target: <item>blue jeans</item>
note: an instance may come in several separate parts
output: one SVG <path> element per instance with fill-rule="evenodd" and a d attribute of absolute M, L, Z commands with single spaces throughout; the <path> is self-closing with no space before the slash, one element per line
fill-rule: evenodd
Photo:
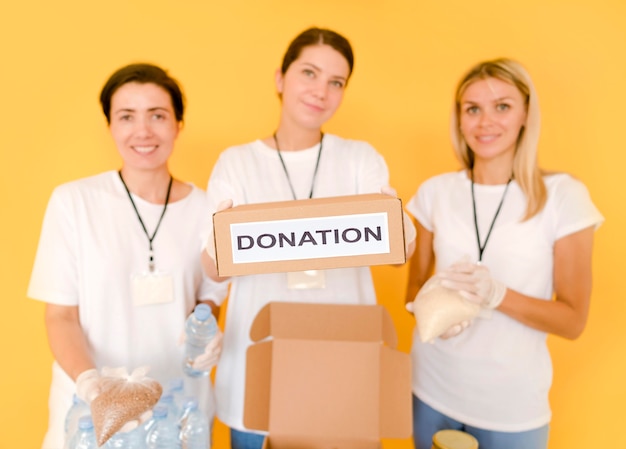
<path fill-rule="evenodd" d="M 451 429 L 459 430 L 469 433 L 479 441 L 479 449 L 546 449 L 548 440 L 549 424 L 534 430 L 519 432 L 501 432 L 482 429 L 466 425 L 436 411 L 413 395 L 413 437 L 416 449 L 431 449 L 433 436 L 438 430 Z"/>
<path fill-rule="evenodd" d="M 241 431 L 231 428 L 230 430 L 231 449 L 261 449 L 264 441 L 265 435 Z"/>

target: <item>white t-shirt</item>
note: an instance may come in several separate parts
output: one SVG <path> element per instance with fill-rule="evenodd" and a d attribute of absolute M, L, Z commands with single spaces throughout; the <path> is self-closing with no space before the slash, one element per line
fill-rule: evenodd
<path fill-rule="evenodd" d="M 217 414 L 221 421 L 238 430 L 245 430 L 243 420 L 246 350 L 251 343 L 249 332 L 253 320 L 262 307 L 272 301 L 360 304 L 376 304 L 376 297 L 369 267 L 325 270 L 325 288 L 302 290 L 287 289 L 287 273 L 241 276 L 232 278 L 226 321 L 223 351 L 217 369 L 215 389 L 217 401 Z M 212 172 L 207 189 L 213 211 L 222 200 L 233 199 L 235 205 L 288 200 L 293 199 L 288 180 L 276 150 L 258 140 L 252 143 L 229 148 L 222 153 Z M 313 198 L 370 193 L 377 193 L 389 183 L 387 166 L 383 158 L 367 143 L 343 139 L 333 135 L 324 135 L 323 147 L 313 189 Z M 281 153 L 298 199 L 309 198 L 319 149 L 317 145 L 312 148 L 293 152 L 285 151 Z"/>
<path fill-rule="evenodd" d="M 454 419 L 473 426 L 498 431 L 524 431 L 547 425 L 551 417 L 548 395 L 552 380 L 552 363 L 546 343 L 547 334 L 529 327 L 495 310 L 489 319 L 479 318 L 459 336 L 447 340 L 437 339 L 434 344 L 422 343 L 415 330 L 412 349 L 414 393 L 427 404 Z M 515 180 L 511 183 L 483 254 L 482 263 L 488 267 L 493 276 L 510 288 L 528 296 L 551 300 L 553 293 L 554 241 L 590 226 L 598 226 L 604 219 L 592 202 L 585 185 L 566 174 L 555 174 L 544 177 L 548 193 L 547 203 L 542 211 L 529 220 L 521 222 L 526 206 L 525 197 Z M 471 184 L 465 171 L 438 175 L 423 183 L 406 207 L 425 228 L 434 233 L 434 250 L 436 258 L 436 271 L 444 269 L 467 254 L 471 260 L 478 261 L 478 247 L 472 209 Z M 483 245 L 506 185 L 476 185 L 475 191 L 479 233 Z"/>
<path fill-rule="evenodd" d="M 178 343 L 186 317 L 192 311 L 197 299 L 213 299 L 212 282 L 203 275 L 200 260 L 200 236 L 208 221 L 208 203 L 204 191 L 196 187 L 183 199 L 169 204 L 153 242 L 155 264 L 158 271 L 173 276 L 173 300 L 169 303 L 134 306 L 131 292 L 131 276 L 148 269 L 149 243 L 117 172 L 111 171 L 59 186 L 53 192 L 45 215 L 38 249 L 28 290 L 28 297 L 53 304 L 79 307 L 79 318 L 96 366 L 125 367 L 129 370 L 146 365 L 150 367 L 149 375 L 162 383 L 165 389 L 169 380 L 182 376 L 182 347 Z M 50 425 L 46 447 L 63 447 L 57 438 L 64 418 L 75 390 L 73 382 L 55 362 L 50 397 Z M 164 207 L 132 196 L 148 232 L 152 235 Z M 207 409 L 211 413 L 212 401 L 209 397 Z"/>

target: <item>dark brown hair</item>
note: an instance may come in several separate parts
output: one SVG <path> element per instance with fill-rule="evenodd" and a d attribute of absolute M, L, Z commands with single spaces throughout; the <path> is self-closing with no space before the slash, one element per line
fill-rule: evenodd
<path fill-rule="evenodd" d="M 117 90 L 125 84 L 133 82 L 143 84 L 154 84 L 164 89 L 170 96 L 175 115 L 177 122 L 182 122 L 184 114 L 185 100 L 180 86 L 176 80 L 169 76 L 165 70 L 157 66 L 146 63 L 138 63 L 125 66 L 119 69 L 111 75 L 105 84 L 100 94 L 100 101 L 102 109 L 108 123 L 110 124 L 110 115 L 111 101 L 112 97 Z"/>
<path fill-rule="evenodd" d="M 281 70 L 282 74 L 285 74 L 290 65 L 298 58 L 305 47 L 324 44 L 328 45 L 341 54 L 347 60 L 349 67 L 349 72 L 348 77 L 352 74 L 354 63 L 354 57 L 351 45 L 346 38 L 334 31 L 327 29 L 313 27 L 304 31 L 294 38 L 287 49 L 284 55 Z"/>

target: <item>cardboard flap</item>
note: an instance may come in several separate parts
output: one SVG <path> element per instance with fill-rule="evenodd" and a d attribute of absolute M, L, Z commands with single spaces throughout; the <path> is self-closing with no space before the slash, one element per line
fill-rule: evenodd
<path fill-rule="evenodd" d="M 325 214 L 328 210 L 339 213 L 346 214 L 350 214 L 355 212 L 346 209 L 346 204 L 369 203 L 382 200 L 388 201 L 391 199 L 396 201 L 402 205 L 401 198 L 394 198 L 381 193 L 372 193 L 370 194 L 360 194 L 330 197 L 268 202 L 238 205 L 213 214 L 215 215 L 225 216 L 235 213 L 256 212 L 261 210 L 265 213 L 268 220 L 278 217 L 282 218 L 285 215 L 284 210 L 287 208 L 296 208 L 300 207 L 302 216 L 309 216 L 313 217 L 320 214 Z"/>
<path fill-rule="evenodd" d="M 257 315 L 251 327 L 250 334 L 251 340 L 256 342 L 271 336 L 275 338 L 285 338 L 309 340 L 329 340 L 375 342 L 382 342 L 391 348 L 397 348 L 398 338 L 391 317 L 385 308 L 380 305 L 355 305 L 271 302 L 264 306 Z"/>
<path fill-rule="evenodd" d="M 246 401 L 253 405 L 246 404 L 244 408 L 244 415 L 243 419 L 245 427 L 257 430 L 267 430 L 269 427 L 269 419 L 271 388 L 271 384 L 272 346 L 271 342 L 263 342 L 249 347 L 247 351 L 245 390 Z"/>
<path fill-rule="evenodd" d="M 412 410 L 412 390 L 411 359 L 407 354 L 387 348 L 381 347 L 381 370 L 380 417 L 380 438 L 409 438 L 413 433 Z"/>
<path fill-rule="evenodd" d="M 313 438 L 308 438 L 289 436 L 275 436 L 271 435 L 265 440 L 263 449 L 340 449 L 380 449 L 380 442 L 377 440 L 344 439 L 317 437 Z"/>

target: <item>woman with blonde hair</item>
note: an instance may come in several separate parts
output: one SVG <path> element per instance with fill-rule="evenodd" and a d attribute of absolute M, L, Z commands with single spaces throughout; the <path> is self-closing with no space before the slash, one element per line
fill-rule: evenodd
<path fill-rule="evenodd" d="M 406 208 L 417 220 L 417 248 L 412 258 L 406 299 L 409 304 L 433 272 L 445 287 L 458 291 L 466 300 L 479 305 L 482 311 L 476 319 L 456 324 L 431 344 L 422 342 L 415 333 L 413 344 L 414 438 L 417 449 L 430 449 L 433 434 L 442 429 L 463 430 L 477 437 L 481 449 L 546 448 L 551 414 L 548 397 L 552 379 L 551 361 L 546 342 L 548 333 L 574 340 L 582 333 L 586 323 L 591 292 L 593 233 L 603 220 L 582 183 L 566 173 L 548 173 L 539 168 L 537 158 L 540 118 L 536 92 L 529 75 L 519 63 L 508 59 L 498 59 L 477 64 L 466 73 L 457 86 L 451 122 L 451 132 L 455 153 L 462 165 L 462 170 L 435 176 L 423 183 Z"/>

